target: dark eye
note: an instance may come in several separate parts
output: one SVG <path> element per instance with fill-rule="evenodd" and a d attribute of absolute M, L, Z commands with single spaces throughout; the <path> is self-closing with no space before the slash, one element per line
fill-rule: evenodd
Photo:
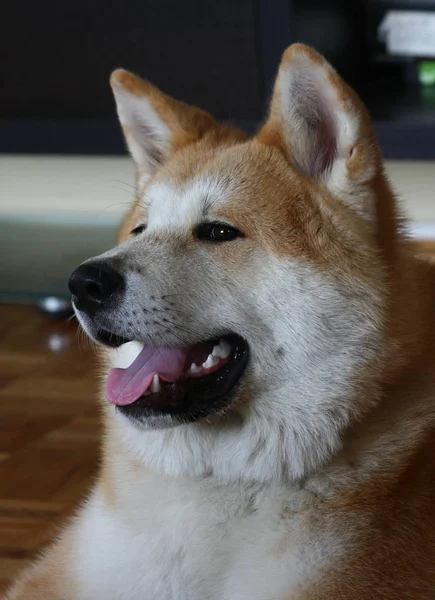
<path fill-rule="evenodd" d="M 243 237 L 243 234 L 237 229 L 229 225 L 222 223 L 218 223 L 203 223 L 196 228 L 196 237 L 201 240 L 216 242 L 224 242 L 231 241 L 239 237 Z"/>
<path fill-rule="evenodd" d="M 146 225 L 144 224 L 142 224 L 137 226 L 132 230 L 131 230 L 130 234 L 136 236 L 142 233 L 146 229 Z"/>

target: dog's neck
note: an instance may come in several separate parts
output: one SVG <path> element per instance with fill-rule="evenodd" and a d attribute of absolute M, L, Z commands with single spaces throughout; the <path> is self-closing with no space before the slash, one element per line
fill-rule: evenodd
<path fill-rule="evenodd" d="M 435 265 L 411 256 L 406 248 L 400 260 L 392 288 L 392 309 L 388 325 L 386 363 L 380 390 L 380 400 L 361 420 L 350 427 L 344 434 L 342 449 L 322 471 L 313 477 L 314 488 L 322 481 L 324 486 L 326 481 L 335 489 L 359 490 L 369 481 L 378 483 L 385 492 L 406 474 L 410 465 L 424 455 L 435 426 L 435 405 L 433 401 L 433 391 L 435 387 L 435 373 L 433 367 L 435 359 Z"/>

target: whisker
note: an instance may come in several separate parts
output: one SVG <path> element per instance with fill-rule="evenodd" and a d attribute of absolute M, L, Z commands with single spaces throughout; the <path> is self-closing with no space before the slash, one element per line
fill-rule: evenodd
<path fill-rule="evenodd" d="M 115 183 L 123 185 L 131 189 L 136 193 L 139 191 L 137 185 L 134 185 L 128 182 L 126 182 L 122 180 L 114 180 L 112 179 L 107 181 L 109 183 Z"/>
<path fill-rule="evenodd" d="M 80 350 L 86 349 L 90 347 L 89 340 L 90 342 L 89 338 L 81 326 L 80 325 L 77 329 L 77 338 L 78 346 Z"/>
<path fill-rule="evenodd" d="M 67 318 L 65 322 L 66 322 L 66 324 L 72 323 L 71 322 L 75 319 L 77 319 L 77 317 L 75 313 L 75 311 L 71 316 Z"/>
<path fill-rule="evenodd" d="M 125 201 L 123 202 L 117 202 L 106 206 L 96 213 L 98 216 L 98 214 L 102 214 L 106 211 L 115 207 L 121 206 L 122 207 L 126 207 L 130 208 L 132 205 L 132 201 Z"/>

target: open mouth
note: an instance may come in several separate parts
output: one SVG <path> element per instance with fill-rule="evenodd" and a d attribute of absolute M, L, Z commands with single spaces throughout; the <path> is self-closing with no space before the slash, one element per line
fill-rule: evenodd
<path fill-rule="evenodd" d="M 144 347 L 130 366 L 125 369 L 112 369 L 109 374 L 106 386 L 107 400 L 125 415 L 137 421 L 144 421 L 152 417 L 172 417 L 171 424 L 196 421 L 223 410 L 231 403 L 238 384 L 247 364 L 249 353 L 248 345 L 239 335 L 231 334 L 217 339 L 201 342 L 189 347 Z M 109 345 L 117 346 L 128 341 L 105 332 Z M 104 336 L 99 332 L 98 338 L 104 343 Z"/>

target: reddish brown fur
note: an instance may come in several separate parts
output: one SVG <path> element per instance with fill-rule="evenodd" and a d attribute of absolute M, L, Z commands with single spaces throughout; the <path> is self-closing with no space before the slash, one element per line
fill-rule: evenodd
<path fill-rule="evenodd" d="M 319 506 L 320 517 L 331 527 L 352 531 L 352 541 L 349 547 L 348 559 L 338 565 L 335 573 L 325 573 L 308 594 L 302 596 L 300 600 L 353 600 L 357 599 L 396 600 L 432 600 L 435 587 L 435 536 L 433 520 L 435 504 L 435 474 L 428 472 L 428 465 L 432 464 L 435 450 L 435 438 L 432 431 L 421 439 L 417 447 L 401 460 L 392 471 L 379 474 L 366 484 L 357 487 L 348 492 L 337 494 L 323 506 Z"/>

